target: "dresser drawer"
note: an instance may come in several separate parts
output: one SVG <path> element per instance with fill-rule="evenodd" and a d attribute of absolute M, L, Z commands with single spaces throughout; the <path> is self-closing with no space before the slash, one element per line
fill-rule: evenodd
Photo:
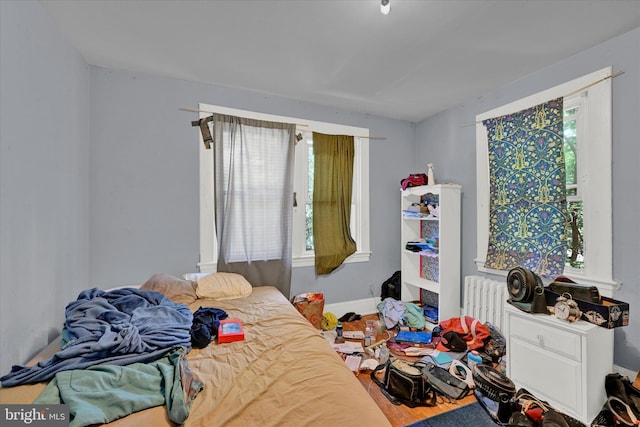
<path fill-rule="evenodd" d="M 579 362 L 514 337 L 508 350 L 510 352 L 513 363 L 510 367 L 510 377 L 517 387 L 523 387 L 535 395 L 544 395 L 546 399 L 554 400 L 557 409 L 574 414 L 580 414 L 584 409 L 584 403 L 581 397 L 581 391 L 585 389 L 584 380 L 581 375 L 582 364 Z"/>
<path fill-rule="evenodd" d="M 527 319 L 517 316 L 510 316 L 509 328 L 511 337 L 517 337 L 536 346 L 570 358 L 576 361 L 581 361 L 581 337 L 578 335 L 567 330 Z"/>

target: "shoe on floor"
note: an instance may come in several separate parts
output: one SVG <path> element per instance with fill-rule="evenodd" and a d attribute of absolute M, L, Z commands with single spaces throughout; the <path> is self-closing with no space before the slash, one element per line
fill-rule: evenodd
<path fill-rule="evenodd" d="M 613 415 L 609 409 L 605 406 L 598 414 L 591 423 L 591 427 L 609 427 L 614 426 L 614 422 Z"/>
<path fill-rule="evenodd" d="M 542 423 L 542 427 L 569 427 L 569 425 L 563 416 L 559 413 L 552 409 L 551 409 L 545 413 Z"/>
<path fill-rule="evenodd" d="M 342 317 L 338 319 L 341 322 L 350 322 L 361 319 L 361 315 L 357 314 L 353 312 L 349 312 L 345 314 Z"/>
<path fill-rule="evenodd" d="M 622 376 L 617 373 L 610 373 L 605 378 L 605 389 L 608 397 L 615 397 L 630 407 L 630 409 L 636 418 L 640 418 L 640 390 L 635 389 L 627 377 Z"/>
<path fill-rule="evenodd" d="M 636 417 L 640 419 L 640 390 L 634 387 L 632 383 L 625 377 L 623 381 L 628 398 L 630 400 L 629 405 L 634 413 Z"/>
<path fill-rule="evenodd" d="M 533 421 L 528 418 L 524 413 L 520 412 L 514 412 L 510 417 L 507 425 L 511 427 L 534 427 Z"/>
<path fill-rule="evenodd" d="M 607 406 L 613 415 L 615 425 L 620 426 L 631 426 L 640 425 L 640 422 L 631 410 L 630 406 L 620 399 L 614 396 L 610 396 L 607 401 Z"/>

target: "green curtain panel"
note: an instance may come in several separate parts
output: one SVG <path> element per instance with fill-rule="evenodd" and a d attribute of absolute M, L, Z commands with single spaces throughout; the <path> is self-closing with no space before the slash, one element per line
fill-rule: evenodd
<path fill-rule="evenodd" d="M 488 249 L 485 266 L 492 269 L 507 270 L 519 266 L 527 268 L 545 277 L 555 276 L 563 272 L 566 253 L 566 238 L 565 233 L 568 216 L 566 200 L 565 169 L 563 149 L 563 98 L 558 98 L 519 112 L 483 121 L 488 133 L 490 190 L 490 217 Z"/>
<path fill-rule="evenodd" d="M 313 231 L 316 274 L 329 274 L 343 263 L 345 259 L 356 251 L 356 243 L 351 236 L 350 229 L 354 152 L 354 136 L 336 135 L 329 135 L 313 132 L 314 160 L 313 215 Z"/>

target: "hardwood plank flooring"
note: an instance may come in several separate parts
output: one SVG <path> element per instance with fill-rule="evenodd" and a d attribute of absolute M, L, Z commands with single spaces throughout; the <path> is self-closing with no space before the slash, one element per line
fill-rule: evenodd
<path fill-rule="evenodd" d="M 402 427 L 407 425 L 460 407 L 475 402 L 476 400 L 473 393 L 460 400 L 449 403 L 440 399 L 438 404 L 434 407 L 421 407 L 411 408 L 404 405 L 395 406 L 382 393 L 379 387 L 370 377 L 370 371 L 363 371 L 357 375 L 360 382 L 381 409 L 393 427 Z M 364 331 L 365 327 L 365 321 L 368 319 L 378 319 L 378 314 L 371 314 L 362 316 L 361 320 L 350 322 L 343 322 L 343 327 L 345 331 L 352 330 L 359 330 Z M 377 336 L 380 339 L 386 338 L 386 334 Z M 407 358 L 407 360 L 416 360 L 419 358 Z"/>

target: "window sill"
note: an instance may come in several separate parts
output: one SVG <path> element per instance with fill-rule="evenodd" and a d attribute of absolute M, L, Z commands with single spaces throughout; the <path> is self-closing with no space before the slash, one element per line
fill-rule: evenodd
<path fill-rule="evenodd" d="M 623 284 L 612 280 L 600 279 L 585 276 L 576 272 L 570 272 L 568 271 L 563 274 L 578 283 L 588 285 L 593 285 L 597 287 L 602 295 L 611 298 L 613 297 L 613 292 L 619 290 Z M 484 267 L 484 261 L 476 259 L 477 270 L 480 272 L 486 273 L 507 278 L 508 272 L 506 271 L 493 269 Z M 548 279 L 543 279 L 546 285 L 552 281 Z"/>
<path fill-rule="evenodd" d="M 292 267 L 307 267 L 315 265 L 315 259 L 314 255 L 304 255 L 292 258 Z M 368 262 L 370 258 L 371 252 L 356 252 L 347 258 L 343 263 L 349 263 Z"/>
<path fill-rule="evenodd" d="M 314 255 L 305 255 L 292 258 L 292 267 L 307 267 L 316 265 Z M 368 262 L 370 258 L 371 252 L 356 252 L 347 258 L 343 263 L 351 263 Z M 217 263 L 206 263 L 198 263 L 197 267 L 199 272 L 208 273 L 212 273 L 217 271 Z"/>

